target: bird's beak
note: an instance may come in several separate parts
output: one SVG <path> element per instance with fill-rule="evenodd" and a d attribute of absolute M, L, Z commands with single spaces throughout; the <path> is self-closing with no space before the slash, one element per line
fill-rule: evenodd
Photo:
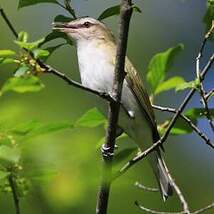
<path fill-rule="evenodd" d="M 58 30 L 68 28 L 72 28 L 69 24 L 69 23 L 55 22 L 53 22 L 52 25 L 54 27 L 51 27 L 55 30 Z"/>

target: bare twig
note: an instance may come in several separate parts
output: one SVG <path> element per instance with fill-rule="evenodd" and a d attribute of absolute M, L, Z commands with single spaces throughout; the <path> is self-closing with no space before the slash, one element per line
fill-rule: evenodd
<path fill-rule="evenodd" d="M 129 24 L 132 13 L 131 0 L 121 0 L 120 16 L 119 31 L 119 35 L 118 39 L 116 56 L 115 71 L 114 81 L 113 84 L 112 95 L 115 101 L 114 102 L 110 102 L 109 106 L 108 119 L 108 126 L 106 132 L 106 138 L 105 143 L 103 147 L 103 170 L 101 184 L 100 189 L 98 193 L 97 201 L 96 214 L 107 214 L 108 201 L 111 184 L 111 175 L 113 155 L 115 146 L 116 133 L 118 118 L 119 117 L 120 103 L 122 91 L 123 82 L 125 77 L 125 73 L 124 68 L 128 36 Z"/>
<path fill-rule="evenodd" d="M 214 95 L 214 88 L 212 89 L 207 93 L 206 92 L 205 99 L 208 101 L 210 97 Z"/>
<path fill-rule="evenodd" d="M 210 146 L 212 148 L 214 148 L 214 145 L 208 137 L 193 123 L 188 117 L 181 113 L 179 116 L 184 120 L 185 120 L 190 127 L 204 140 L 206 144 Z M 174 113 L 176 113 L 176 109 L 167 107 L 158 106 L 156 105 L 152 105 L 154 109 L 161 110 L 159 111 L 164 111 Z"/>
<path fill-rule="evenodd" d="M 161 139 L 155 143 L 150 147 L 144 151 L 138 154 L 131 160 L 124 165 L 112 178 L 113 180 L 121 176 L 122 175 L 130 168 L 139 161 L 146 157 L 146 156 L 152 152 L 159 146 L 164 143 L 168 136 L 170 132 L 178 118 L 196 91 L 195 87 L 194 89 L 193 87 L 186 96 L 184 100 L 174 115 L 169 124 L 167 129 Z M 213 63 L 214 61 L 214 55 L 212 55 L 203 70 L 201 74 L 201 78 L 203 82 L 203 80 Z"/>
<path fill-rule="evenodd" d="M 135 186 L 141 189 L 151 192 L 159 192 L 159 189 L 150 187 L 148 187 L 138 182 L 135 182 Z"/>
<path fill-rule="evenodd" d="M 11 187 L 13 197 L 16 213 L 16 214 L 20 214 L 19 198 L 17 194 L 16 186 L 13 175 L 11 175 L 13 174 L 9 175 L 8 179 L 10 187 Z"/>
<path fill-rule="evenodd" d="M 206 97 L 206 95 L 203 84 L 201 80 L 200 65 L 200 61 L 203 55 L 204 48 L 206 44 L 206 43 L 210 36 L 214 28 L 214 20 L 210 29 L 205 36 L 200 49 L 197 57 L 196 58 L 196 74 L 199 81 L 199 85 L 198 86 L 199 90 L 202 100 L 202 101 L 206 114 L 205 114 L 209 122 L 211 128 L 214 133 L 214 126 L 208 104 Z"/>
<path fill-rule="evenodd" d="M 184 211 L 176 212 L 164 212 L 158 211 L 151 209 L 145 207 L 141 205 L 136 201 L 135 200 L 135 205 L 140 209 L 148 213 L 157 214 L 184 214 Z M 209 204 L 209 205 L 205 207 L 200 209 L 193 212 L 190 213 L 192 214 L 198 214 L 203 213 L 210 209 L 214 208 L 214 203 L 213 203 Z"/>

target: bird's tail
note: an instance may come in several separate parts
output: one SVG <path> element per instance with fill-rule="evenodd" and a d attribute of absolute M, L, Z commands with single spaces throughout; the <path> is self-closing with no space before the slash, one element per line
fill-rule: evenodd
<path fill-rule="evenodd" d="M 162 195 L 163 200 L 165 201 L 168 197 L 169 196 L 171 196 L 173 192 L 172 187 L 169 176 L 168 175 L 168 170 L 164 161 L 161 156 L 159 149 L 151 153 L 149 157 L 149 161 L 151 165 L 156 178 Z"/>

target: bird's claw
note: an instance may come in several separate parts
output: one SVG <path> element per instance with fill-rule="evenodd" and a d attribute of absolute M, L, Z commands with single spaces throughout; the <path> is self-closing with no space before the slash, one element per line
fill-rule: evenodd
<path fill-rule="evenodd" d="M 103 157 L 109 158 L 107 157 L 113 157 L 114 156 L 114 152 L 111 152 L 111 148 L 106 146 L 106 144 L 103 144 L 101 148 L 101 150 Z"/>

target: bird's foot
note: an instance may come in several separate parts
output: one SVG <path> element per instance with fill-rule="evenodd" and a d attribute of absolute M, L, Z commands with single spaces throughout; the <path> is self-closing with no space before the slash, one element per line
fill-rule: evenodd
<path fill-rule="evenodd" d="M 111 147 L 106 146 L 106 144 L 103 144 L 101 148 L 101 150 L 103 157 L 108 158 L 113 157 L 114 156 L 114 152 L 111 151 Z"/>

